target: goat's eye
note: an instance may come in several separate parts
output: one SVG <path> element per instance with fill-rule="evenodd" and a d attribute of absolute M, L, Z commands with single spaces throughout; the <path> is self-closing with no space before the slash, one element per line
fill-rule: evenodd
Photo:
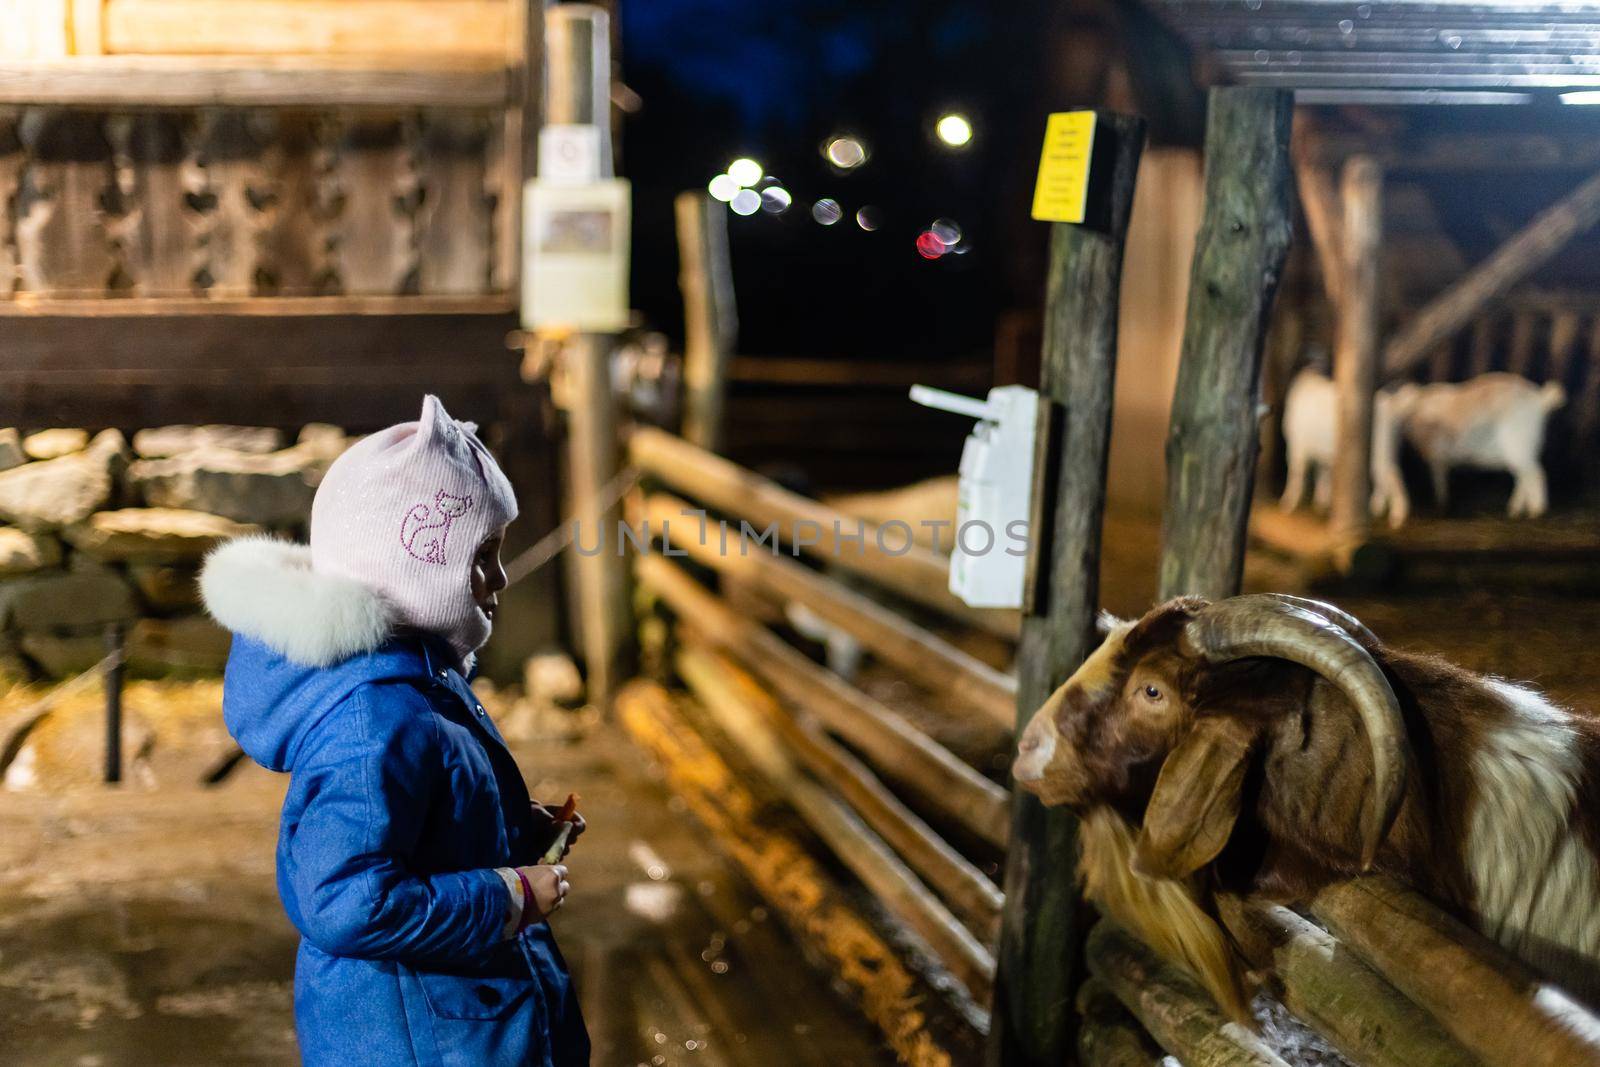
<path fill-rule="evenodd" d="M 1156 685 L 1148 684 L 1142 687 L 1142 695 L 1148 700 L 1152 702 L 1159 702 L 1163 697 L 1162 692 Z"/>

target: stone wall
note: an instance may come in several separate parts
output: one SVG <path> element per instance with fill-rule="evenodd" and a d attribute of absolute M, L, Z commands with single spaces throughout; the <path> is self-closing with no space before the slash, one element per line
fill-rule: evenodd
<path fill-rule="evenodd" d="M 105 655 L 107 630 L 113 623 L 125 626 L 130 671 L 136 675 L 205 674 L 220 670 L 228 651 L 229 636 L 201 612 L 195 575 L 205 553 L 222 540 L 247 533 L 272 532 L 303 538 L 316 485 L 327 465 L 345 449 L 349 440 L 340 428 L 320 424 L 305 427 L 291 445 L 279 431 L 256 427 L 176 426 L 139 430 L 130 442 L 120 430 L 45 429 L 25 435 L 12 428 L 0 433 L 0 678 L 62 677 L 88 668 Z"/>

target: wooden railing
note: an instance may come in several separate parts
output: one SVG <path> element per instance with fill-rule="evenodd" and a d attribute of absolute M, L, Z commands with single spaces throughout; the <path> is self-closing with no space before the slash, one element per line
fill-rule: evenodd
<path fill-rule="evenodd" d="M 843 951 L 836 932 L 798 902 L 827 899 L 834 921 L 872 922 L 849 904 L 851 888 L 805 866 L 804 884 L 777 885 L 766 867 L 751 876 L 798 931 L 832 963 L 906 1063 L 967 1063 L 986 1024 L 1002 891 L 988 872 L 1007 841 L 1007 792 L 905 717 L 818 663 L 772 628 L 747 606 L 752 595 L 777 609 L 795 601 L 860 642 L 882 664 L 997 730 L 1010 730 L 1015 679 L 962 651 L 927 625 L 978 621 L 917 581 L 945 564 L 939 557 L 875 557 L 870 529 L 859 561 L 855 541 L 804 546 L 828 565 L 819 571 L 801 562 L 791 536 L 800 519 L 854 535 L 858 520 L 782 490 L 764 478 L 657 430 L 641 430 L 631 440 L 630 457 L 645 482 L 630 504 L 630 522 L 654 540 L 654 550 L 638 556 L 635 575 L 649 607 L 643 621 L 667 638 L 661 667 L 688 691 L 676 696 L 652 682 L 635 682 L 619 699 L 620 719 L 664 764 L 679 789 L 702 792 L 690 807 L 712 803 L 703 792 L 733 763 L 749 767 L 901 929 L 881 945 L 909 939 L 918 951 L 895 951 L 898 988 L 938 991 L 908 1014 L 905 999 L 891 1004 L 868 968 Z M 1406 888 L 1380 877 L 1335 885 L 1313 900 L 1306 914 L 1261 902 L 1221 898 L 1221 918 L 1252 965 L 1271 975 L 1267 990 L 1292 1015 L 1355 1064 L 1415 1067 L 1600 1064 L 1600 1021 L 1503 951 Z M 1163 1051 L 1187 1064 L 1224 1065 L 1294 1062 L 1271 1038 L 1233 1026 L 1192 978 L 1123 932 L 1102 921 L 1085 946 L 1090 979 L 1077 997 L 1081 1062 L 1155 1064 Z M 736 859 L 755 865 L 747 840 L 764 824 L 758 802 L 730 806 L 723 798 L 714 817 Z M 887 607 L 882 596 L 910 601 L 906 612 Z M 780 539 L 753 540 L 774 522 Z M 737 584 L 741 607 L 728 601 L 727 583 Z M 1004 631 L 1002 613 L 981 620 Z"/>

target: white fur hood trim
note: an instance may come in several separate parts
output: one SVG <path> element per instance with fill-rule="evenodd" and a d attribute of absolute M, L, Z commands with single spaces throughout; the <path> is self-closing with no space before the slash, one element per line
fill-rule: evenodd
<path fill-rule="evenodd" d="M 257 640 L 291 661 L 308 667 L 323 667 L 381 646 L 395 630 L 398 614 L 375 590 L 354 580 L 314 573 L 309 547 L 258 535 L 234 540 L 215 549 L 206 560 L 199 582 L 205 606 L 215 620 L 230 631 Z"/>

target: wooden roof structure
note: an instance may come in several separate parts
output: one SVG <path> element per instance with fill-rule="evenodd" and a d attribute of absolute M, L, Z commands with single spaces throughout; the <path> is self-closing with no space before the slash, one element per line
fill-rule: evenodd
<path fill-rule="evenodd" d="M 1215 80 L 1294 89 L 1301 103 L 1525 103 L 1552 93 L 1600 89 L 1600 3 L 1550 3 L 1543 0 L 1484 3 L 1473 0 L 1392 0 L 1388 2 L 1348 2 L 1344 0 L 1146 0 L 1146 5 L 1222 75 Z"/>

